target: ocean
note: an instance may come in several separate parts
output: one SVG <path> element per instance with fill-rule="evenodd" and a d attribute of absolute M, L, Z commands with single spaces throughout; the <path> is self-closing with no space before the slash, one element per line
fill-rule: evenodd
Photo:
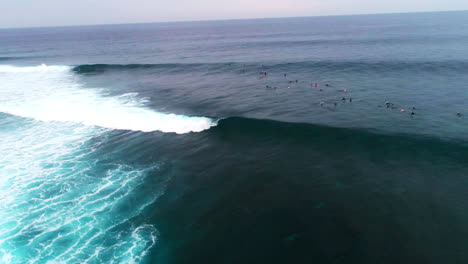
<path fill-rule="evenodd" d="M 0 263 L 393 263 L 468 263 L 468 48 L 468 12 L 424 13 L 165 23 L 10 29 L 0 29 Z"/>

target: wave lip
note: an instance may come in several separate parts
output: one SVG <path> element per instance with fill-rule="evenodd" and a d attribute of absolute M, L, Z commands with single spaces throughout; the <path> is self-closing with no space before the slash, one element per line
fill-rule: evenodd
<path fill-rule="evenodd" d="M 195 117 L 157 112 L 144 106 L 145 98 L 138 98 L 138 94 L 133 93 L 118 97 L 106 97 L 100 89 L 83 89 L 69 66 L 48 66 L 44 65 L 33 67 L 19 67 L 4 65 L 0 65 L 0 80 L 5 88 L 0 91 L 0 112 L 42 121 L 74 122 L 90 126 L 97 126 L 106 128 L 149 132 L 156 131 L 181 134 L 192 132 L 200 132 L 216 125 L 216 121 L 206 117 Z"/>
<path fill-rule="evenodd" d="M 43 64 L 39 65 L 41 66 L 33 66 L 19 67 L 8 65 L 0 65 L 0 73 L 18 73 L 49 72 L 56 72 L 60 71 L 64 72 L 70 70 L 70 66 L 58 66 L 60 65 L 54 66 L 50 66 Z"/>

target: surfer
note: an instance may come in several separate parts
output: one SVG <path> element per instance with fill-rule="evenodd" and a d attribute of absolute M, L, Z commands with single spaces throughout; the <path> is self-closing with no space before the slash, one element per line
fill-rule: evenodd
<path fill-rule="evenodd" d="M 459 112 L 455 115 L 457 115 L 457 117 L 461 117 L 463 115 Z"/>

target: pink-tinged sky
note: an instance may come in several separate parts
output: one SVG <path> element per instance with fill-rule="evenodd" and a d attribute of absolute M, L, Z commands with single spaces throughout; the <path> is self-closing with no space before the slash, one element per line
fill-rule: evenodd
<path fill-rule="evenodd" d="M 134 23 L 141 22 L 184 21 L 255 18 L 309 16 L 381 13 L 459 10 L 468 10 L 468 0 L 0 0 L 0 27 L 52 26 L 98 24 Z"/>

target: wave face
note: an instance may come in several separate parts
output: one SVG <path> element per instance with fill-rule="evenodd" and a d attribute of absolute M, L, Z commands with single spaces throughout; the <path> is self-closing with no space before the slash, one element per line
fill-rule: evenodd
<path fill-rule="evenodd" d="M 24 67 L 0 66 L 0 79 L 4 88 L 0 91 L 1 100 L 0 107 L 0 112 L 42 121 L 50 121 L 73 122 L 91 126 L 96 126 L 108 128 L 148 132 L 155 131 L 180 133 L 199 132 L 216 125 L 216 121 L 203 117 L 191 117 L 180 115 L 160 113 L 143 107 L 146 99 L 138 99 L 136 93 L 128 93 L 118 97 L 104 97 L 104 92 L 97 89 L 93 90 L 82 88 L 68 66 L 49 66 L 44 65 L 35 67 Z"/>
<path fill-rule="evenodd" d="M 428 135 L 419 135 L 404 133 L 399 133 L 387 132 L 375 129 L 355 128 L 348 128 L 336 127 L 306 123 L 298 123 L 286 122 L 268 119 L 257 119 L 241 117 L 228 117 L 230 118 L 221 119 L 213 132 L 236 137 L 261 137 L 264 141 L 273 140 L 283 140 L 292 138 L 294 140 L 324 144 L 333 144 L 341 140 L 345 140 L 350 141 L 357 145 L 364 146 L 374 146 L 377 140 L 382 144 L 392 148 L 396 145 L 404 145 L 409 148 L 413 148 L 417 145 L 420 149 L 422 147 L 433 148 L 444 149 L 453 148 L 449 151 L 445 151 L 443 154 L 448 157 L 457 157 L 457 159 L 464 160 L 463 156 L 467 154 L 466 149 L 468 146 L 468 141 L 461 139 L 454 139 L 448 138 L 442 139 Z"/>

